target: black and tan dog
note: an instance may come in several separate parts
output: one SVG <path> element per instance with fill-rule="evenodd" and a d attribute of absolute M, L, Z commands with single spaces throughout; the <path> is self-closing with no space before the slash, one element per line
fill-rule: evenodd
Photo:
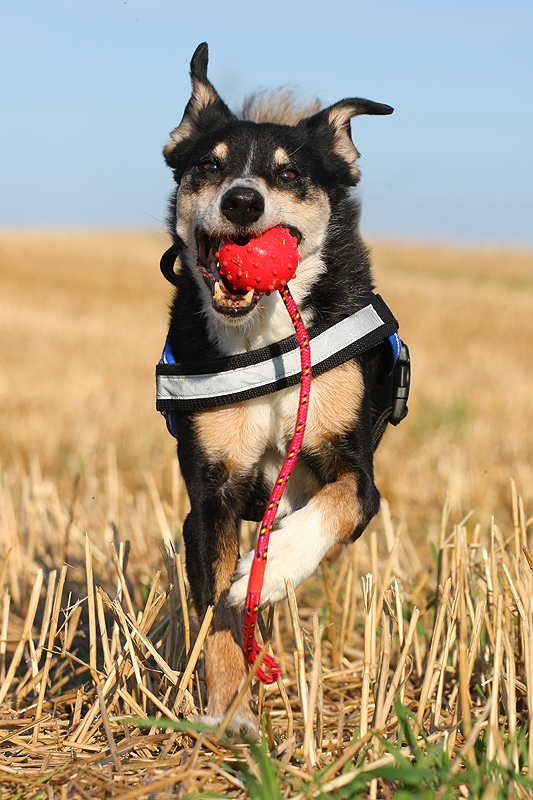
<path fill-rule="evenodd" d="M 358 206 L 350 192 L 359 179 L 358 153 L 350 136 L 350 119 L 359 114 L 390 115 L 392 107 L 361 99 L 346 99 L 288 125 L 239 119 L 229 110 L 207 78 L 208 46 L 202 43 L 191 60 L 192 96 L 163 153 L 178 185 L 171 201 L 170 230 L 173 241 L 170 278 L 176 286 L 167 347 L 179 365 L 193 364 L 196 371 L 209 376 L 218 359 L 227 365 L 236 354 L 253 353 L 293 335 L 292 324 L 278 292 L 260 295 L 235 289 L 218 273 L 216 255 L 221 238 L 230 238 L 241 244 L 276 226 L 286 226 L 298 240 L 301 260 L 290 288 L 308 329 L 345 319 L 368 304 L 373 286 L 368 252 L 358 234 Z M 220 721 L 234 697 L 247 668 L 241 644 L 241 611 L 245 602 L 252 552 L 239 559 L 238 526 L 241 519 L 257 518 L 249 509 L 264 506 L 286 455 L 296 419 L 299 387 L 289 386 L 254 398 L 195 411 L 193 406 L 172 414 L 180 464 L 192 507 L 184 526 L 187 573 L 196 610 L 201 617 L 209 605 L 215 605 L 214 621 L 206 645 L 207 716 Z M 373 474 L 373 423 L 383 404 L 383 377 L 391 348 L 376 345 L 313 378 L 307 426 L 300 458 L 290 479 L 278 514 L 281 521 L 271 537 L 262 601 L 270 604 L 284 597 L 287 576 L 297 586 L 310 576 L 331 547 L 357 539 L 378 510 L 380 501 Z M 247 697 L 232 722 L 254 732 L 257 723 Z"/>

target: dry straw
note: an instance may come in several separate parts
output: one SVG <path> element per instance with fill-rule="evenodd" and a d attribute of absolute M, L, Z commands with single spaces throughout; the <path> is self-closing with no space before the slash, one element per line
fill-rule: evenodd
<path fill-rule="evenodd" d="M 439 560 L 443 585 L 407 573 L 412 543 L 404 525 L 365 552 L 364 546 L 328 567 L 328 586 L 321 579 L 296 593 L 287 580 L 288 601 L 270 619 L 275 641 L 282 644 L 283 680 L 256 695 L 265 724 L 266 741 L 287 796 L 311 797 L 312 776 L 324 766 L 323 791 L 337 791 L 359 775 L 369 774 L 392 762 L 384 751 L 383 738 L 401 748 L 403 734 L 393 703 L 400 697 L 413 714 L 412 727 L 420 747 L 439 742 L 451 754 L 453 776 L 467 763 L 476 766 L 474 747 L 481 734 L 486 738 L 487 758 L 517 771 L 530 754 L 520 749 L 518 733 L 529 728 L 533 694 L 532 561 L 522 543 L 527 527 L 516 490 L 511 490 L 511 532 L 508 536 L 493 522 L 484 538 L 478 526 L 471 529 L 464 520 L 442 536 Z M 119 797 L 141 796 L 139 780 L 153 793 L 179 786 L 188 792 L 215 788 L 228 793 L 243 791 L 233 746 L 223 740 L 236 707 L 254 680 L 255 665 L 221 725 L 207 736 L 191 730 L 174 733 L 163 728 L 170 721 L 193 720 L 205 704 L 201 651 L 213 616 L 211 608 L 199 626 L 190 614 L 181 554 L 157 551 L 167 565 L 169 581 L 165 586 L 159 570 L 146 582 L 145 560 L 137 563 L 126 547 L 81 532 L 90 515 L 82 498 L 71 516 L 71 559 L 79 565 L 51 569 L 45 584 L 43 569 L 36 569 L 19 633 L 10 627 L 17 624 L 6 556 L 2 572 L 2 648 L 4 669 L 1 687 L 0 740 L 13 756 L 0 761 L 4 783 L 14 793 L 46 773 L 51 792 L 63 786 L 73 792 L 113 786 Z M 117 519 L 126 516 L 121 476 L 111 467 L 112 507 Z M 152 505 L 154 538 L 161 532 L 160 509 L 170 517 L 172 509 Z M 66 512 L 58 495 L 54 497 L 54 520 L 64 520 Z M 378 796 L 380 778 L 369 777 L 368 796 Z M 237 755 L 257 771 L 259 767 L 246 748 Z M 330 609 L 321 622 L 315 609 L 327 601 Z M 130 721 L 133 717 L 147 720 L 145 731 Z M 324 636 L 331 624 L 338 626 L 335 636 Z M 96 555 L 108 548 L 107 564 Z M 109 514 L 102 514 L 104 530 L 108 530 Z M 383 527 L 392 526 L 386 511 Z M 39 557 L 39 543 L 35 541 L 34 558 Z M 351 603 L 357 603 L 350 623 Z M 113 563 L 116 583 L 108 569 Z M 295 767 L 298 756 L 306 766 Z M 294 667 L 287 655 L 294 652 Z"/>

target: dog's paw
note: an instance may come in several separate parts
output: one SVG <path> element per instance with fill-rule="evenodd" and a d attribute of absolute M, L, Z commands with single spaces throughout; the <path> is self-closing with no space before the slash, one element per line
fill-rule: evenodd
<path fill-rule="evenodd" d="M 259 728 L 255 717 L 251 711 L 249 715 L 238 712 L 232 717 L 227 730 L 258 740 L 259 736 Z M 224 715 L 197 715 L 191 720 L 213 728 L 218 729 L 224 719 Z"/>
<path fill-rule="evenodd" d="M 261 599 L 261 607 L 282 600 L 286 595 L 285 579 L 290 577 L 295 588 L 313 574 L 321 560 L 332 544 L 328 537 L 324 535 L 319 522 L 319 515 L 314 513 L 310 503 L 305 508 L 295 512 L 283 520 L 279 528 L 272 533 L 269 544 L 267 562 Z M 250 551 L 239 560 L 234 576 L 228 599 L 228 604 L 242 609 L 246 602 L 249 578 L 255 552 Z"/>

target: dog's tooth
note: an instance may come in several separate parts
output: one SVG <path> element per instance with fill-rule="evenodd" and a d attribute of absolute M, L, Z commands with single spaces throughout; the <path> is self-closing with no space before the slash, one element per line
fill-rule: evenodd
<path fill-rule="evenodd" d="M 248 304 L 251 304 L 253 300 L 254 295 L 254 291 L 255 290 L 251 289 L 248 293 L 243 296 L 243 300 Z"/>
<path fill-rule="evenodd" d="M 225 296 L 220 285 L 218 281 L 215 281 L 214 286 L 214 290 L 213 295 L 215 302 L 220 303 L 225 299 Z"/>
<path fill-rule="evenodd" d="M 208 259 L 208 264 L 210 272 L 215 273 L 218 269 L 219 265 L 217 256 L 214 251 L 212 247 L 209 252 Z"/>

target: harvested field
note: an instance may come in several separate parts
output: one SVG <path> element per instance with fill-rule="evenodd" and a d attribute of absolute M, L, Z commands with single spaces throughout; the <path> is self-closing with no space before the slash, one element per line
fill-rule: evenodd
<path fill-rule="evenodd" d="M 532 426 L 533 253 L 380 243 L 373 246 L 378 289 L 397 314 L 414 363 L 409 418 L 387 434 L 375 458 L 378 485 L 386 502 L 362 538 L 264 618 L 273 653 L 281 660 L 283 682 L 254 690 L 264 731 L 260 746 L 188 722 L 204 705 L 201 644 L 205 632 L 188 603 L 180 531 L 188 506 L 169 435 L 154 408 L 154 366 L 164 341 L 169 288 L 156 267 L 167 240 L 160 234 L 4 232 L 0 234 L 0 359 L 0 798 L 163 798 L 183 796 L 275 798 L 438 797 L 531 797 L 533 742 L 528 735 L 533 704 L 533 576 L 532 571 L 533 441 Z M 254 531 L 243 524 L 242 538 L 249 543 Z"/>

